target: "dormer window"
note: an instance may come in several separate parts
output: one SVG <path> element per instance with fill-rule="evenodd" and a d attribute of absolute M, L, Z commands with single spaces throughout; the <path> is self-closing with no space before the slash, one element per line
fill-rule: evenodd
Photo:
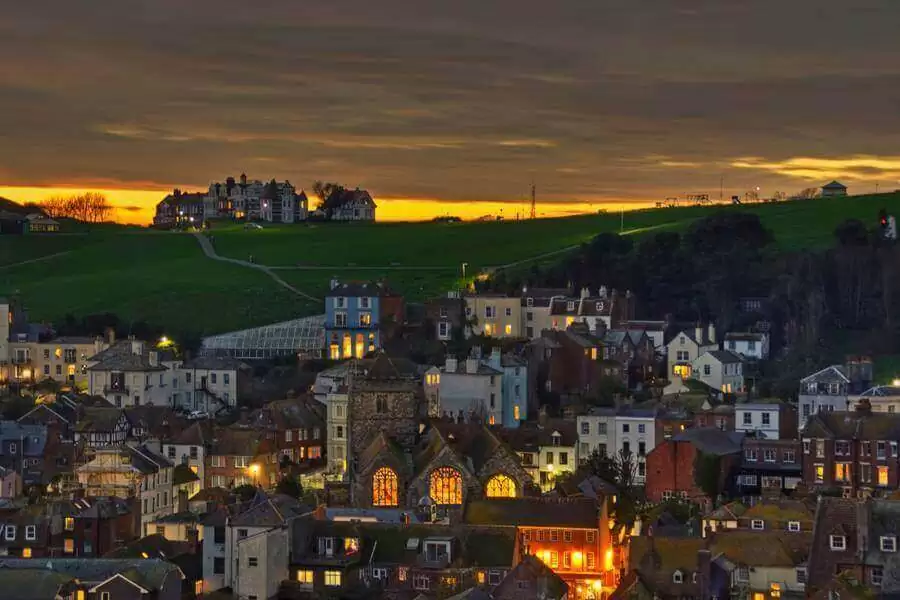
<path fill-rule="evenodd" d="M 680 570 L 676 570 L 673 574 L 673 583 L 679 584 L 683 583 L 683 574 Z"/>
<path fill-rule="evenodd" d="M 842 535 L 830 535 L 830 547 L 832 551 L 842 551 L 846 550 L 846 537 Z"/>
<path fill-rule="evenodd" d="M 759 531 L 764 530 L 765 527 L 764 520 L 755 519 L 751 521 L 751 529 L 753 530 L 757 530 Z"/>
<path fill-rule="evenodd" d="M 897 547 L 896 536 L 880 536 L 880 548 L 882 552 L 896 552 Z"/>
<path fill-rule="evenodd" d="M 788 524 L 788 531 L 791 532 L 800 532 L 801 530 L 801 526 L 799 521 L 789 521 Z"/>
<path fill-rule="evenodd" d="M 554 431 L 552 435 L 551 434 L 552 445 L 556 447 L 560 446 L 561 434 L 558 432 Z"/>

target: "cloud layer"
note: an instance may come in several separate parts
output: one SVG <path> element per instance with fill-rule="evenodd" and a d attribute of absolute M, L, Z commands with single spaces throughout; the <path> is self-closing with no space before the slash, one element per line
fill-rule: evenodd
<path fill-rule="evenodd" d="M 544 201 L 650 200 L 691 192 L 717 193 L 723 176 L 727 195 L 761 185 L 765 192 L 792 191 L 836 177 L 859 191 L 900 187 L 900 40 L 894 30 L 900 16 L 897 0 L 754 0 L 614 0 L 539 2 L 532 0 L 458 0 L 449 4 L 406 0 L 316 2 L 221 0 L 93 0 L 89 3 L 42 0 L 5 6 L 0 33 L 0 184 L 27 185 L 99 180 L 132 186 L 150 183 L 204 186 L 212 179 L 245 171 L 252 176 L 285 178 L 304 185 L 319 177 L 371 188 L 381 196 L 467 200 L 516 200 L 526 197 L 534 180 Z"/>

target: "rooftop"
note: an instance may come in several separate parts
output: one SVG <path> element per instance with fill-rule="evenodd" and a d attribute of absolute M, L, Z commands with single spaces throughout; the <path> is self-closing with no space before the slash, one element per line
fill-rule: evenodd
<path fill-rule="evenodd" d="M 599 517 L 595 500 L 587 498 L 569 498 L 559 499 L 522 497 L 505 499 L 476 500 L 468 503 L 465 509 L 464 520 L 468 525 L 501 526 L 560 527 L 595 529 L 599 526 Z"/>

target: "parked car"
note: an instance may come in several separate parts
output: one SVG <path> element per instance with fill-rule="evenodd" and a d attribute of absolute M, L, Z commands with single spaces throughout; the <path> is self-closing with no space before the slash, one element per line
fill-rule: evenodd
<path fill-rule="evenodd" d="M 208 418 L 209 416 L 208 412 L 204 411 L 195 410 L 190 412 L 187 418 L 191 420 L 196 420 Z"/>

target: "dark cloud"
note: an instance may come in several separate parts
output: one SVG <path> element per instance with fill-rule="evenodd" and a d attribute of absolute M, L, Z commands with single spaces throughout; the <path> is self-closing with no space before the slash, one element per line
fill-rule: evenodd
<path fill-rule="evenodd" d="M 734 193 L 752 186 L 793 191 L 819 179 L 847 177 L 852 185 L 872 187 L 878 178 L 897 178 L 900 135 L 900 39 L 894 33 L 900 10 L 897 0 L 754 0 L 613 0 L 541 2 L 534 0 L 463 0 L 438 4 L 409 0 L 247 3 L 243 0 L 169 0 L 69 2 L 48 0 L 6 6 L 0 26 L 0 157 L 5 184 L 34 184 L 96 179 L 205 185 L 209 180 L 241 171 L 306 183 L 321 177 L 370 187 L 380 195 L 452 199 L 519 200 L 537 180 L 543 199 L 646 200 L 692 191 L 717 191 L 722 175 Z M 852 157 L 868 157 L 862 164 L 846 164 Z M 792 159 L 816 159 L 796 167 Z"/>

